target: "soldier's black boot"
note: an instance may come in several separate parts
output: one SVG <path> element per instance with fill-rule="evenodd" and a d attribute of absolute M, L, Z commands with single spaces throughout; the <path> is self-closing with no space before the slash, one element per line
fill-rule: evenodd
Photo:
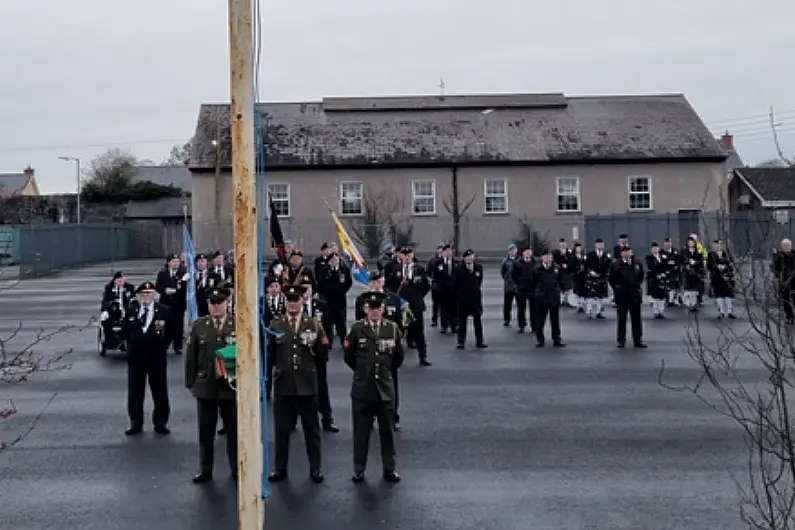
<path fill-rule="evenodd" d="M 364 471 L 358 471 L 353 474 L 351 478 L 352 482 L 356 483 L 360 483 L 364 482 L 365 478 L 365 476 Z"/>
<path fill-rule="evenodd" d="M 310 472 L 310 477 L 315 483 L 319 484 L 323 482 L 324 482 L 325 478 L 324 474 L 319 470 L 315 470 Z"/>
<path fill-rule="evenodd" d="M 339 433 L 340 430 L 334 419 L 330 417 L 326 418 L 323 418 L 321 422 L 323 430 L 327 432 L 335 433 Z"/>
<path fill-rule="evenodd" d="M 207 482 L 211 480 L 213 476 L 211 472 L 200 472 L 194 476 L 192 480 L 194 484 L 199 484 Z"/>
<path fill-rule="evenodd" d="M 287 479 L 287 470 L 276 470 L 271 472 L 268 478 L 268 482 L 281 482 Z"/>
<path fill-rule="evenodd" d="M 143 430 L 143 429 L 142 425 L 138 424 L 131 424 L 129 428 L 125 430 L 125 435 L 129 436 L 141 434 Z"/>
<path fill-rule="evenodd" d="M 388 482 L 393 483 L 397 483 L 401 481 L 401 477 L 400 476 L 396 471 L 392 470 L 385 470 L 383 473 L 383 478 Z"/>

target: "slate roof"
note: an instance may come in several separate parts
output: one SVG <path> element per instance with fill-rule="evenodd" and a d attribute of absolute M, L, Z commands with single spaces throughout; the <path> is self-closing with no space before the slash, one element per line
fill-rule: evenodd
<path fill-rule="evenodd" d="M 136 166 L 132 178 L 133 182 L 142 181 L 151 181 L 163 185 L 172 185 L 185 191 L 191 192 L 192 188 L 191 174 L 188 168 L 182 164 L 178 166 Z"/>
<path fill-rule="evenodd" d="M 760 201 L 795 201 L 795 168 L 789 167 L 755 167 L 751 168 L 745 168 L 735 169 L 734 173 L 744 181 L 758 197 Z"/>
<path fill-rule="evenodd" d="M 125 217 L 132 219 L 153 219 L 176 218 L 181 218 L 186 214 L 190 217 L 192 213 L 191 201 L 186 199 L 169 197 L 150 201 L 131 201 L 126 206 Z M 183 210 L 183 205 L 187 206 L 187 211 Z"/>
<path fill-rule="evenodd" d="M 727 151 L 728 157 L 726 161 L 727 167 L 731 170 L 745 167 L 744 163 L 739 155 L 736 150 Z"/>
<path fill-rule="evenodd" d="M 376 164 L 396 166 L 429 166 L 438 165 L 580 163 L 680 160 L 726 160 L 726 154 L 683 95 L 566 97 L 562 94 L 518 94 L 483 96 L 418 96 L 386 98 L 326 98 L 319 102 L 291 103 L 265 103 L 258 106 L 264 131 L 267 168 L 360 167 Z M 215 169 L 217 152 L 211 142 L 220 137 L 220 166 L 230 168 L 231 151 L 228 104 L 205 104 L 200 107 L 189 167 L 194 170 Z"/>
<path fill-rule="evenodd" d="M 29 177 L 23 173 L 0 173 L 0 196 L 4 196 L 6 197 L 16 195 L 22 192 L 28 183 Z"/>

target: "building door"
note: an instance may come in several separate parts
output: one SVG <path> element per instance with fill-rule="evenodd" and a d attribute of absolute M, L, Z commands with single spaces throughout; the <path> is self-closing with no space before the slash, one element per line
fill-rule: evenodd
<path fill-rule="evenodd" d="M 680 209 L 678 212 L 678 219 L 679 239 L 678 244 L 683 247 L 686 245 L 686 241 L 690 234 L 694 233 L 698 235 L 703 244 L 703 238 L 700 232 L 700 225 L 701 209 Z"/>

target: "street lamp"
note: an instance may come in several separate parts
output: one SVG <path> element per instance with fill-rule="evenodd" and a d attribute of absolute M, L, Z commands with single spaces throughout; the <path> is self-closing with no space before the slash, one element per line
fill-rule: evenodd
<path fill-rule="evenodd" d="M 77 224 L 81 224 L 81 170 L 80 172 L 81 158 L 62 156 L 58 158 L 59 160 L 76 163 L 77 194 L 77 207 L 76 220 Z"/>

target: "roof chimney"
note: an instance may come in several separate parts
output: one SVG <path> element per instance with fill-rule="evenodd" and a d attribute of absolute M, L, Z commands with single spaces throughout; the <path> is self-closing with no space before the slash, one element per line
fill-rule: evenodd
<path fill-rule="evenodd" d="M 720 143 L 722 147 L 725 151 L 734 151 L 733 139 L 733 135 L 729 134 L 728 129 L 720 138 Z"/>
<path fill-rule="evenodd" d="M 35 172 L 33 168 L 31 166 L 27 166 L 24 170 L 23 172 L 25 176 L 29 179 L 33 177 Z"/>

